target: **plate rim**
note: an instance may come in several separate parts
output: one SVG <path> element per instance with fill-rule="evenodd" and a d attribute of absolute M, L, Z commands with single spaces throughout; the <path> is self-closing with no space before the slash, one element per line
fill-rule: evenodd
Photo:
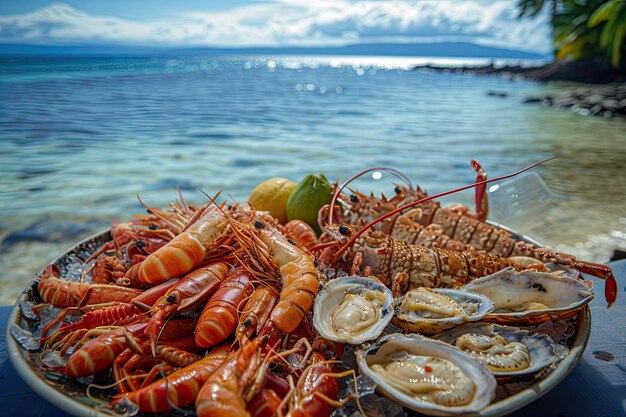
<path fill-rule="evenodd" d="M 567 354 L 545 378 L 504 399 L 491 404 L 474 415 L 484 417 L 500 417 L 514 412 L 539 399 L 549 392 L 565 379 L 578 364 L 587 346 L 591 331 L 591 311 L 588 304 L 579 313 L 576 334 Z M 22 292 L 18 300 L 13 306 L 8 319 L 5 337 L 9 359 L 13 367 L 21 378 L 39 395 L 57 407 L 70 414 L 81 417 L 111 417 L 111 414 L 89 406 L 75 399 L 62 391 L 57 390 L 55 386 L 46 382 L 32 367 L 30 362 L 23 356 L 22 349 L 14 339 L 10 332 L 12 327 L 19 324 L 21 313 L 19 305 L 19 299 L 37 282 L 36 277 Z M 106 234 L 110 234 L 110 227 L 80 241 L 53 259 L 50 263 L 55 263 L 73 249 L 92 240 L 102 238 Z M 487 221 L 487 223 L 501 228 L 524 240 L 539 246 L 543 246 L 538 242 L 512 229 L 494 222 Z M 45 268 L 35 275 L 39 277 Z M 151 415 L 158 415 L 162 413 L 151 413 Z"/>

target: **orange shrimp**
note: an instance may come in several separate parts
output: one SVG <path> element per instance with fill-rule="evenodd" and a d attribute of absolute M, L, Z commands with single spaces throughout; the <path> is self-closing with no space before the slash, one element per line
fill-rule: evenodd
<path fill-rule="evenodd" d="M 86 313 L 80 319 L 71 323 L 63 323 L 60 328 L 51 335 L 50 340 L 54 340 L 60 336 L 76 330 L 87 329 L 91 329 L 101 326 L 121 326 L 134 323 L 144 317 L 144 309 L 137 306 L 152 306 L 159 298 L 163 294 L 169 290 L 179 280 L 173 279 L 140 293 L 137 297 L 133 298 L 132 303 L 112 302 L 99 304 L 83 305 L 76 307 L 67 307 L 42 329 L 41 338 L 41 342 L 45 342 L 47 333 L 56 325 L 64 320 L 67 314 L 78 312 Z"/>
<path fill-rule="evenodd" d="M 295 329 L 312 307 L 314 299 L 318 292 L 319 280 L 313 254 L 291 243 L 289 239 L 272 226 L 257 219 L 254 224 L 259 236 L 260 240 L 264 245 L 258 249 L 268 261 L 268 263 L 273 263 L 278 267 L 282 283 L 282 288 L 279 301 L 272 311 L 270 318 L 271 322 L 283 333 L 290 333 Z"/>
<path fill-rule="evenodd" d="M 207 303 L 200 316 L 196 330 L 195 338 L 197 346 L 205 348 L 217 345 L 227 338 L 235 329 L 239 320 L 239 311 L 243 304 L 252 294 L 254 290 L 252 283 L 254 276 L 243 267 L 239 267 L 232 271 L 224 280 L 220 286 Z"/>
<path fill-rule="evenodd" d="M 344 405 L 351 396 L 342 401 L 337 400 L 339 389 L 339 378 L 347 376 L 354 376 L 354 370 L 339 372 L 337 363 L 335 354 L 324 339 L 319 338 L 314 345 L 314 350 L 309 361 L 309 365 L 298 380 L 289 402 L 287 417 L 326 416 L 330 416 L 335 407 Z M 319 350 L 327 352 L 324 356 Z"/>
<path fill-rule="evenodd" d="M 117 256 L 105 256 L 97 260 L 92 275 L 92 283 L 102 284 L 117 283 L 118 279 L 123 278 L 127 270 L 122 261 Z"/>
<path fill-rule="evenodd" d="M 153 355 L 155 352 L 157 338 L 165 320 L 173 315 L 182 313 L 202 304 L 205 300 L 212 296 L 226 277 L 229 269 L 224 263 L 217 262 L 189 273 L 170 289 L 156 302 L 151 310 L 152 316 L 146 329 L 145 334 L 150 338 Z"/>
<path fill-rule="evenodd" d="M 262 356 L 263 338 L 258 338 L 243 346 L 239 351 L 228 358 L 209 378 L 199 392 L 195 404 L 196 411 L 199 417 L 225 416 L 234 417 L 250 417 L 246 409 L 246 403 L 256 392 L 245 392 L 258 377 L 263 361 Z"/>
<path fill-rule="evenodd" d="M 236 339 L 243 345 L 256 335 L 258 335 L 261 329 L 267 321 L 273 308 L 277 301 L 279 296 L 277 289 L 270 285 L 264 285 L 257 287 L 246 303 L 239 321 L 240 324 L 236 331 Z"/>
<path fill-rule="evenodd" d="M 41 275 L 38 287 L 39 294 L 45 303 L 48 303 L 60 308 L 73 307 L 88 304 L 100 304 L 114 301 L 123 302 L 129 302 L 143 292 L 139 290 L 115 285 L 103 284 L 90 284 L 79 282 L 68 281 L 60 279 L 60 271 L 56 265 L 52 264 L 47 266 Z"/>
<path fill-rule="evenodd" d="M 303 221 L 298 219 L 295 219 L 290 221 L 284 226 L 286 230 L 292 237 L 306 248 L 310 249 L 318 244 L 318 239 L 316 234 L 314 230 L 310 225 Z"/>
<path fill-rule="evenodd" d="M 117 408 L 125 408 L 132 404 L 137 406 L 141 411 L 150 412 L 163 412 L 172 410 L 173 406 L 182 407 L 193 402 L 196 398 L 200 389 L 212 374 L 226 359 L 228 355 L 228 345 L 222 345 L 215 348 L 202 359 L 146 386 L 134 392 L 117 394 L 111 404 Z"/>
<path fill-rule="evenodd" d="M 203 210 L 199 210 L 190 221 L 186 229 L 165 245 L 151 254 L 141 263 L 133 266 L 126 275 L 134 285 L 139 286 L 146 284 L 154 284 L 178 277 L 190 272 L 200 265 L 205 260 L 207 251 L 220 245 L 225 238 L 224 232 L 228 223 L 227 218 L 220 207 L 211 208 L 207 205 Z"/>
<path fill-rule="evenodd" d="M 75 378 L 92 375 L 105 369 L 111 366 L 118 355 L 128 347 L 129 340 L 133 340 L 141 335 L 145 329 L 147 323 L 139 323 L 121 328 L 113 329 L 110 328 L 102 330 L 97 328 L 89 331 L 83 339 L 87 337 L 91 334 L 101 334 L 96 339 L 74 351 L 68 360 L 63 372 L 69 377 Z M 184 320 L 170 321 L 165 327 L 161 335 L 161 340 L 166 341 L 192 335 L 195 324 L 193 320 L 186 319 Z"/>
<path fill-rule="evenodd" d="M 135 391 L 150 384 L 160 374 L 168 375 L 179 369 L 186 367 L 202 359 L 203 357 L 194 352 L 198 352 L 192 335 L 160 344 L 157 348 L 154 356 L 144 354 L 149 347 L 149 341 L 144 342 L 140 345 L 132 344 L 116 358 L 113 364 L 113 372 L 114 378 L 118 383 L 118 390 L 122 392 Z"/>

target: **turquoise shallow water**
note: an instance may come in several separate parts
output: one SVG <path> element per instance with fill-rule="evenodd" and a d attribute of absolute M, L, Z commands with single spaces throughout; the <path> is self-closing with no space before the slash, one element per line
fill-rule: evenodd
<path fill-rule="evenodd" d="M 606 261 L 615 248 L 626 249 L 626 119 L 590 118 L 559 110 L 521 104 L 524 97 L 566 88 L 562 85 L 545 86 L 533 82 L 408 70 L 417 60 L 404 59 L 319 57 L 235 58 L 201 57 L 167 58 L 0 58 L 0 267 L 3 271 L 0 303 L 10 305 L 38 269 L 76 241 L 110 225 L 114 218 L 124 219 L 142 210 L 136 195 L 152 206 L 162 206 L 175 199 L 178 185 L 191 203 L 202 204 L 206 199 L 197 189 L 212 193 L 220 190 L 242 202 L 257 183 L 271 176 L 285 176 L 297 182 L 307 172 L 323 172 L 331 179 L 343 179 L 372 166 L 393 166 L 433 193 L 473 182 L 469 161 L 476 157 L 493 178 L 555 154 L 561 157 L 537 170 L 554 194 L 546 208 L 519 222 L 509 218 L 509 224 L 558 249 L 593 261 Z M 355 185 L 358 189 L 392 193 L 394 179 L 384 175 L 381 180 L 362 180 Z M 471 191 L 447 200 L 472 203 Z M 506 98 L 487 94 L 494 91 L 507 93 Z"/>

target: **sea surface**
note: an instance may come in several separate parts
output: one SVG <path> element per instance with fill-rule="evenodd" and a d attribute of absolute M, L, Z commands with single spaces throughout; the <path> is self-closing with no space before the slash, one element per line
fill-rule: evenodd
<path fill-rule="evenodd" d="M 558 250 L 595 262 L 607 262 L 615 249 L 626 250 L 626 119 L 587 116 L 522 102 L 525 97 L 563 90 L 567 84 L 544 85 L 529 81 L 410 70 L 428 59 L 360 57 L 184 57 L 48 58 L 0 58 L 0 304 L 11 304 L 39 269 L 76 242 L 109 226 L 114 219 L 127 220 L 132 214 L 144 212 L 137 196 L 150 206 L 164 206 L 178 198 L 177 186 L 189 203 L 203 205 L 207 200 L 201 190 L 211 195 L 222 189 L 222 195 L 243 203 L 254 186 L 268 177 L 283 176 L 297 182 L 308 172 L 322 172 L 331 180 L 342 181 L 369 167 L 395 167 L 432 194 L 474 182 L 470 159 L 480 161 L 490 177 L 507 174 L 558 153 L 558 158 L 533 170 L 537 174 L 491 187 L 491 216 Z M 395 176 L 373 174 L 352 184 L 361 191 L 392 194 Z M 473 204 L 473 191 L 464 191 L 443 201 Z"/>

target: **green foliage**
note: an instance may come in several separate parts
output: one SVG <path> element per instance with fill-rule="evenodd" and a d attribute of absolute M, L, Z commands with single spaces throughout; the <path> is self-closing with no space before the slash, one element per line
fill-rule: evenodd
<path fill-rule="evenodd" d="M 626 0 L 549 0 L 551 12 L 551 20 L 554 31 L 554 46 L 557 60 L 562 60 L 568 57 L 578 60 L 587 59 L 601 59 L 611 63 L 614 68 L 626 64 Z M 548 0 L 519 0 L 518 5 L 520 12 L 520 17 L 536 17 L 546 4 Z"/>
<path fill-rule="evenodd" d="M 542 9 L 545 3 L 545 0 L 520 0 L 518 3 L 518 7 L 520 10 L 518 17 L 534 17 L 538 15 Z"/>

